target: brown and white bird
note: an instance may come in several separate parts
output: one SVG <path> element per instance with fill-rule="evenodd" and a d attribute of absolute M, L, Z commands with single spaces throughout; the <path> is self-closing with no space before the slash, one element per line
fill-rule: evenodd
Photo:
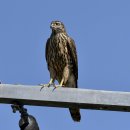
<path fill-rule="evenodd" d="M 49 84 L 47 84 L 48 87 L 53 84 L 56 79 L 59 83 L 58 87 L 59 86 L 68 87 L 74 88 L 77 88 L 78 72 L 78 64 L 76 48 L 74 41 L 72 38 L 70 38 L 66 32 L 65 27 L 63 23 L 59 21 L 52 21 L 50 27 L 52 30 L 51 36 L 50 37 L 47 41 L 46 46 L 46 50 L 45 54 L 49 72 L 50 72 L 50 80 Z M 75 121 L 79 122 L 81 118 L 79 108 L 69 108 L 71 116 L 73 119 Z"/>

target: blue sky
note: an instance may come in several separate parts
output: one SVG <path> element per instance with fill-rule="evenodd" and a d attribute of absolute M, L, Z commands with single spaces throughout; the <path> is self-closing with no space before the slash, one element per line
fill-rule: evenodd
<path fill-rule="evenodd" d="M 88 0 L 68 0 L 64 1 L 58 0 L 53 1 L 49 0 L 1 0 L 0 3 L 0 80 L 4 83 L 13 84 L 17 83 L 24 84 L 36 85 L 40 83 L 47 83 L 49 80 L 49 74 L 45 59 L 45 44 L 47 39 L 50 35 L 51 31 L 49 27 L 52 20 L 60 20 L 64 22 L 68 34 L 75 40 L 78 52 L 79 70 L 79 78 L 78 82 L 80 88 L 119 91 L 130 91 L 130 40 L 130 0 Z M 40 130 L 64 130 L 68 129 L 79 130 L 116 130 L 114 129 L 123 130 L 121 129 L 129 130 L 129 126 L 130 114 L 121 112 L 100 111 L 94 110 L 81 110 L 82 118 L 81 123 L 74 123 L 71 118 L 67 109 L 61 108 L 41 107 L 27 106 L 29 114 L 32 114 L 36 118 L 40 128 Z M 11 128 L 13 130 L 18 130 L 19 113 L 13 115 L 10 105 L 5 105 L 1 104 L 0 109 L 1 121 L 0 130 L 7 130 Z"/>

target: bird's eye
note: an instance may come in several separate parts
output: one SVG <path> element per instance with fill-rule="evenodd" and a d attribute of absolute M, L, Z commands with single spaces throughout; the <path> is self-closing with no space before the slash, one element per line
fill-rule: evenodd
<path fill-rule="evenodd" d="M 55 23 L 56 25 L 60 25 L 60 23 Z"/>

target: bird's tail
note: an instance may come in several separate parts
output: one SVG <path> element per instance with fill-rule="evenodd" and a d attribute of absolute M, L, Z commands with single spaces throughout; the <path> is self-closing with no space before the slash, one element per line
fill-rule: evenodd
<path fill-rule="evenodd" d="M 79 108 L 74 108 L 76 107 L 72 108 L 70 107 L 69 109 L 72 119 L 77 122 L 80 122 L 81 119 L 80 110 Z M 76 88 L 78 88 L 77 83 L 77 79 L 76 81 L 74 75 L 71 75 L 68 80 L 66 84 L 65 83 L 65 87 Z"/>
<path fill-rule="evenodd" d="M 81 119 L 80 110 L 79 108 L 69 108 L 70 113 L 73 120 L 77 122 L 80 122 Z"/>

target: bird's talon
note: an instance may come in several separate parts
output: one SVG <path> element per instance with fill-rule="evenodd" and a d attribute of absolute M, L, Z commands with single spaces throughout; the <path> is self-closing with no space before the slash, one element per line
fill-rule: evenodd
<path fill-rule="evenodd" d="M 44 88 L 44 84 L 40 89 L 40 91 Z"/>
<path fill-rule="evenodd" d="M 40 84 L 40 86 L 42 86 L 40 90 L 41 91 L 45 86 L 46 88 L 45 84 Z"/>
<path fill-rule="evenodd" d="M 42 86 L 40 90 L 41 91 L 44 87 L 48 87 L 48 89 L 51 85 L 55 86 L 55 84 L 54 83 L 50 83 L 48 84 L 40 84 L 40 86 Z"/>
<path fill-rule="evenodd" d="M 58 88 L 63 87 L 65 85 L 60 86 L 62 85 L 54 85 L 54 87 L 53 91 Z"/>

